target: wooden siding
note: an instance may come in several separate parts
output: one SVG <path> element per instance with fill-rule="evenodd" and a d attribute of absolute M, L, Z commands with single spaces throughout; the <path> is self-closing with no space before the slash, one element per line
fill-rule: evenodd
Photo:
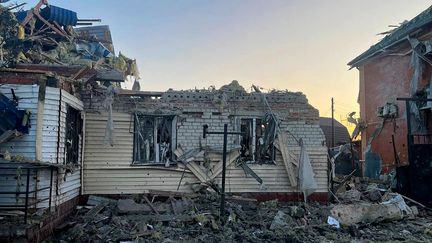
<path fill-rule="evenodd" d="M 133 120 L 130 113 L 113 112 L 115 146 L 103 145 L 107 119 L 107 112 L 86 112 L 85 137 L 84 157 L 83 194 L 103 194 L 142 193 L 148 190 L 176 191 L 183 172 L 183 166 L 166 168 L 159 166 L 131 166 L 133 154 Z M 246 176 L 243 170 L 233 164 L 227 168 L 226 190 L 233 193 L 246 192 L 295 192 L 296 188 L 291 187 L 286 172 L 281 155 L 277 154 L 276 165 L 262 165 L 254 164 L 249 166 L 264 180 L 264 187 L 260 186 L 257 181 L 250 176 Z M 318 184 L 318 192 L 327 192 L 327 167 L 326 146 L 312 144 L 307 147 Z M 187 169 L 178 191 L 191 191 L 189 183 L 196 183 L 200 181 Z M 288 147 L 297 157 L 300 151 L 296 145 Z M 220 176 L 215 179 L 220 183 Z"/>
<path fill-rule="evenodd" d="M 19 138 L 16 138 L 6 143 L 0 144 L 0 150 L 4 152 L 5 150 L 9 151 L 13 155 L 20 155 L 32 160 L 35 160 L 36 122 L 38 102 L 38 91 L 39 89 L 37 85 L 2 85 L 0 88 L 0 92 L 1 92 L 10 99 L 12 99 L 12 94 L 11 89 L 13 89 L 15 94 L 18 98 L 18 108 L 21 109 L 31 110 L 30 123 L 29 134 L 23 136 Z"/>
<path fill-rule="evenodd" d="M 47 86 L 44 104 L 42 147 L 42 161 L 56 164 L 63 164 L 64 154 L 66 106 L 70 105 L 76 109 L 83 110 L 83 105 L 80 100 L 63 90 Z M 12 97 L 10 89 L 13 88 L 15 93 L 19 100 L 18 107 L 21 109 L 30 109 L 32 113 L 30 119 L 31 125 L 29 134 L 0 145 L 0 150 L 8 150 L 13 155 L 19 155 L 23 156 L 30 161 L 35 160 L 36 122 L 39 86 L 35 85 L 4 85 L 0 87 L 0 91 L 8 97 Z M 64 169 L 54 169 L 52 199 L 52 206 L 61 204 L 79 195 L 81 184 L 80 170 L 76 169 L 73 173 L 69 172 L 65 173 Z M 32 177 L 30 187 L 34 189 L 35 187 L 40 188 L 49 186 L 50 182 L 50 169 L 41 169 Z M 1 174 L 0 179 L 0 185 L 7 185 L 16 188 L 17 182 L 14 175 L 15 171 L 9 170 L 5 175 Z M 49 190 L 45 190 L 35 195 L 31 195 L 31 197 L 41 199 L 49 196 Z M 0 197 L 1 203 L 12 201 L 22 202 L 13 195 L 8 198 L 4 197 Z M 48 206 L 48 200 L 37 205 L 38 208 L 44 208 Z M 20 191 L 25 185 L 25 177 L 24 174 L 20 184 Z M 35 184 L 33 178 L 38 178 Z M 59 107 L 61 107 L 60 116 L 59 115 Z M 60 94 L 62 98 L 60 103 Z M 80 164 L 81 160 L 76 162 Z"/>

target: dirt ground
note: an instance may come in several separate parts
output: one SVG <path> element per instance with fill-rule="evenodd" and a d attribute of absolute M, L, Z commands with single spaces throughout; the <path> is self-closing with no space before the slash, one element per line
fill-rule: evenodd
<path fill-rule="evenodd" d="M 276 201 L 271 201 L 259 203 L 248 201 L 228 201 L 223 226 L 220 222 L 219 213 L 219 198 L 217 194 L 205 194 L 194 198 L 182 198 L 178 199 L 158 197 L 149 199 L 152 203 L 148 203 L 139 196 L 126 200 L 112 200 L 93 206 L 80 206 L 70 220 L 60 227 L 52 238 L 46 242 L 432 242 L 432 214 L 420 209 L 417 218 L 397 221 L 368 224 L 362 223 L 336 228 L 327 224 L 327 219 L 330 214 L 331 205 L 295 203 L 284 203 Z"/>

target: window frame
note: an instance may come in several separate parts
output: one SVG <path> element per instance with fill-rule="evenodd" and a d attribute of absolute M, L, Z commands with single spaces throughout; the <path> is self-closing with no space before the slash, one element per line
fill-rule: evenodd
<path fill-rule="evenodd" d="M 64 129 L 64 155 L 63 164 L 69 164 L 78 165 L 81 161 L 81 150 L 83 134 L 83 125 L 84 125 L 80 110 L 76 109 L 70 105 L 66 103 L 65 131 Z M 74 128 L 70 127 L 74 124 L 76 125 Z M 71 145 L 74 148 L 70 148 Z M 70 150 L 75 150 L 71 152 Z M 71 143 L 68 142 L 71 140 Z M 72 121 L 69 119 L 73 119 Z"/>
<path fill-rule="evenodd" d="M 262 118 L 252 117 L 238 117 L 238 122 L 235 122 L 238 124 L 238 128 L 242 133 L 242 129 L 243 121 L 246 121 L 252 123 L 252 128 L 253 128 L 251 132 L 253 134 L 248 134 L 251 138 L 250 150 L 252 150 L 251 152 L 251 156 L 243 156 L 240 154 L 241 159 L 242 158 L 247 158 L 246 162 L 248 163 L 267 164 L 275 164 L 277 159 L 276 154 L 276 148 L 273 141 L 271 155 L 272 158 L 269 160 L 263 160 L 258 158 L 258 148 L 259 144 L 258 143 L 259 139 L 258 134 L 258 127 L 261 123 L 262 126 Z M 240 134 L 238 140 L 240 145 L 242 145 L 243 138 L 244 134 Z M 261 131 L 262 135 L 265 131 L 265 129 Z"/>
<path fill-rule="evenodd" d="M 134 166 L 153 166 L 151 165 L 160 166 L 168 164 L 159 158 L 159 162 L 157 157 L 148 161 L 143 159 L 139 160 L 137 158 L 139 146 L 140 141 L 138 135 L 138 120 L 141 119 L 151 118 L 153 121 L 153 129 L 155 129 L 157 119 L 171 119 L 170 124 L 171 122 L 171 134 L 169 146 L 169 152 L 171 153 L 168 159 L 169 161 L 168 165 L 175 165 L 177 164 L 174 159 L 174 152 L 177 147 L 177 115 L 157 114 L 159 115 L 151 114 L 135 113 L 133 116 L 134 125 L 133 130 L 133 157 L 131 165 Z M 153 152 L 156 146 L 153 141 Z"/>

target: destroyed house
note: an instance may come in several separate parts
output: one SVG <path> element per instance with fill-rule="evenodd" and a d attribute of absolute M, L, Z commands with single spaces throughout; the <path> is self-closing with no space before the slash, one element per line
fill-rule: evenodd
<path fill-rule="evenodd" d="M 364 154 L 366 176 L 378 178 L 381 172 L 386 173 L 394 169 L 398 170 L 399 190 L 411 191 L 414 198 L 426 203 L 431 203 L 430 192 L 431 179 L 432 141 L 432 102 L 427 100 L 432 98 L 432 34 L 432 6 L 411 20 L 403 22 L 399 27 L 387 32 L 384 38 L 357 57 L 348 63 L 348 65 L 359 70 L 359 91 L 358 102 L 360 106 L 360 120 L 358 127 L 361 132 L 362 150 Z"/>
<path fill-rule="evenodd" d="M 83 91 L 82 99 L 85 104 L 83 178 L 83 194 L 134 194 L 154 191 L 193 192 L 209 186 L 221 185 L 223 135 L 218 134 L 203 136 L 203 127 L 207 126 L 208 132 L 223 132 L 224 124 L 228 124 L 228 131 L 242 132 L 236 135 L 228 135 L 226 182 L 226 192 L 236 194 L 244 193 L 263 199 L 276 198 L 288 200 L 303 199 L 299 194 L 299 140 L 302 140 L 309 155 L 313 170 L 307 180 L 315 179 L 317 186 L 313 197 L 317 200 L 327 201 L 328 186 L 327 149 L 324 142 L 325 138 L 318 124 L 318 111 L 311 106 L 303 94 L 284 91 L 275 91 L 268 93 L 253 92 L 248 94 L 242 88 L 238 90 L 221 89 L 155 92 L 115 90 L 108 88 L 97 88 Z"/>
<path fill-rule="evenodd" d="M 92 85 L 107 84 L 119 87 L 118 83 L 124 81 L 126 75 L 134 75 L 130 72 L 136 71 L 136 62 L 122 55 L 116 56 L 108 50 L 113 48 L 112 43 L 107 48 L 91 33 L 103 31 L 107 45 L 111 38 L 108 27 L 86 27 L 85 34 L 80 35 L 81 31 L 72 29 L 80 20 L 75 12 L 48 4 L 46 0 L 41 0 L 32 10 L 13 12 L 18 6 L 6 7 L 0 4 L 0 54 L 0 217 L 2 221 L 0 225 L 0 242 L 8 241 L 12 238 L 33 241 L 44 238 L 74 210 L 82 193 L 82 171 L 84 140 L 84 105 L 80 98 L 80 91 Z"/>
<path fill-rule="evenodd" d="M 82 148 L 84 139 L 83 128 L 83 104 L 76 90 L 76 83 L 80 80 L 73 80 L 69 77 L 83 70 L 82 66 L 73 66 L 45 64 L 17 64 L 12 68 L 6 68 L 0 69 L 0 204 L 0 209 L 9 211 L 19 209 L 13 216 L 17 216 L 20 222 L 29 222 L 28 218 L 38 210 L 42 213 L 49 209 L 58 214 L 54 222 L 61 222 L 78 202 L 81 191 Z M 102 81 L 106 76 L 113 80 L 117 77 L 123 77 L 122 73 L 114 70 L 106 71 L 86 68 L 86 72 L 82 72 L 82 79 L 99 77 Z M 4 236 L 0 229 L 0 240 Z M 42 225 L 46 226 L 48 221 L 44 221 Z"/>
<path fill-rule="evenodd" d="M 20 223 L 27 222 L 28 214 L 48 208 L 55 208 L 60 212 L 67 212 L 73 209 L 78 200 L 81 189 L 81 175 L 80 170 L 83 138 L 82 129 L 82 117 L 83 103 L 67 90 L 60 88 L 62 82 L 52 77 L 42 74 L 40 70 L 33 74 L 30 70 L 26 70 L 27 78 L 23 78 L 18 84 L 11 84 L 6 81 L 15 78 L 17 82 L 23 74 L 16 68 L 13 72 L 1 72 L 1 78 L 0 95 L 8 105 L 3 104 L 0 110 L 2 117 L 0 121 L 1 132 L 0 150 L 3 158 L 0 158 L 0 205 L 2 209 L 20 209 L 24 211 L 18 214 Z M 65 215 L 59 215 L 54 222 L 60 222 Z M 24 111 L 25 116 L 21 116 L 15 111 Z M 26 129 L 16 129 L 24 124 Z M 15 116 L 16 119 L 9 119 Z M 33 81 L 28 80 L 32 77 Z"/>

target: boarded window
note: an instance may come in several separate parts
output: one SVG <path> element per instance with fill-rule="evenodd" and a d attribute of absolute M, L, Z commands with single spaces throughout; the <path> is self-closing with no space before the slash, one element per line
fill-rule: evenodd
<path fill-rule="evenodd" d="M 134 144 L 134 164 L 145 163 L 156 163 L 171 164 L 173 157 L 173 151 L 175 148 L 176 141 L 175 116 L 161 116 L 135 115 Z"/>
<path fill-rule="evenodd" d="M 245 160 L 250 162 L 269 163 L 273 163 L 275 159 L 275 147 L 273 146 L 274 136 L 274 128 L 268 125 L 273 125 L 261 119 L 252 118 L 250 119 L 241 119 L 240 124 L 240 129 L 242 133 L 240 137 L 241 153 L 240 157 Z"/>
<path fill-rule="evenodd" d="M 72 163 L 77 164 L 80 159 L 80 144 L 82 133 L 82 126 L 83 122 L 82 121 L 80 112 L 70 106 L 67 106 L 66 122 L 65 151 L 65 164 Z"/>

